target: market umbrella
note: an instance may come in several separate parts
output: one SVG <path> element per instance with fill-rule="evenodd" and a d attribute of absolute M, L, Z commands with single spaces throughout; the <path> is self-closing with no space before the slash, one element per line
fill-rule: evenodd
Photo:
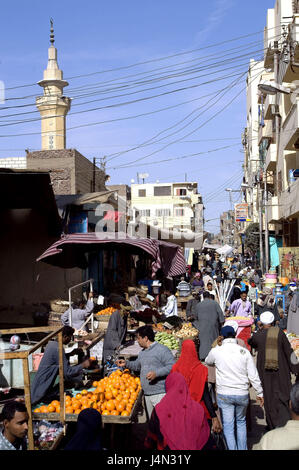
<path fill-rule="evenodd" d="M 52 265 L 64 268 L 71 268 L 78 267 L 83 269 L 87 267 L 88 263 L 87 253 L 103 248 L 122 249 L 138 254 L 146 252 L 153 259 L 152 266 L 152 275 L 154 275 L 160 268 L 166 276 L 177 276 L 186 272 L 186 265 L 184 256 L 181 248 L 174 244 L 159 240 L 145 238 L 145 239 L 130 237 L 126 234 L 120 233 L 110 233 L 100 234 L 94 233 L 80 233 L 64 235 L 47 249 L 37 260 L 45 262 Z"/>

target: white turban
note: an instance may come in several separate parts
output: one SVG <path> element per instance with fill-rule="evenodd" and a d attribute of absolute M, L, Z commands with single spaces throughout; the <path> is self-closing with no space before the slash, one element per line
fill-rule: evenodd
<path fill-rule="evenodd" d="M 224 327 L 225 326 L 230 326 L 234 329 L 235 333 L 237 333 L 238 327 L 239 327 L 237 321 L 232 320 L 229 320 L 225 321 Z"/>
<path fill-rule="evenodd" d="M 269 324 L 273 323 L 274 319 L 274 317 L 273 313 L 269 311 L 264 311 L 260 316 L 260 321 L 264 324 Z"/>

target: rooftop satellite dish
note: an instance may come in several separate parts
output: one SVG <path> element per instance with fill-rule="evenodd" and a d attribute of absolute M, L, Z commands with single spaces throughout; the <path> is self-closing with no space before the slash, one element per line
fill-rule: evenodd
<path fill-rule="evenodd" d="M 144 184 L 144 180 L 149 177 L 149 174 L 147 173 L 139 173 L 138 176 L 139 177 L 143 180 L 143 182 Z"/>

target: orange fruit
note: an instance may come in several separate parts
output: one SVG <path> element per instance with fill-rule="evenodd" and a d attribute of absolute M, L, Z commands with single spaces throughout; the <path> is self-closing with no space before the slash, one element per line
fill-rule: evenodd
<path fill-rule="evenodd" d="M 73 402 L 72 406 L 74 410 L 80 409 L 81 408 L 81 404 L 77 401 L 78 402 Z"/>
<path fill-rule="evenodd" d="M 107 391 L 105 394 L 105 398 L 108 400 L 112 399 L 113 395 L 111 391 Z"/>
<path fill-rule="evenodd" d="M 73 414 L 73 408 L 71 407 L 66 407 L 66 414 Z"/>
<path fill-rule="evenodd" d="M 36 408 L 35 410 L 34 408 L 34 412 L 39 413 L 41 412 L 40 408 Z"/>
<path fill-rule="evenodd" d="M 96 381 L 94 381 L 92 385 L 94 386 L 92 387 L 97 387 L 98 386 L 98 382 Z"/>
<path fill-rule="evenodd" d="M 82 390 L 81 394 L 83 395 L 87 395 L 88 394 L 87 390 L 83 389 L 85 390 Z"/>
<path fill-rule="evenodd" d="M 40 412 L 43 413 L 47 413 L 48 411 L 48 407 L 44 405 L 43 404 L 40 408 Z"/>
<path fill-rule="evenodd" d="M 121 416 L 129 416 L 129 412 L 125 410 L 121 412 Z"/>
<path fill-rule="evenodd" d="M 60 413 L 60 405 L 56 407 L 56 413 Z"/>
<path fill-rule="evenodd" d="M 103 410 L 102 413 L 102 415 L 110 415 L 110 412 L 107 410 Z"/>
<path fill-rule="evenodd" d="M 82 398 L 82 394 L 77 394 L 75 398 L 78 400 L 80 400 Z"/>
<path fill-rule="evenodd" d="M 120 414 L 120 412 L 116 410 L 112 410 L 111 413 L 112 416 L 116 416 Z"/>
<path fill-rule="evenodd" d="M 74 414 L 79 414 L 81 411 L 81 409 L 76 409 L 74 412 Z"/>
<path fill-rule="evenodd" d="M 51 406 L 52 404 L 55 408 L 60 404 L 59 401 L 55 400 L 54 399 L 51 403 Z"/>
<path fill-rule="evenodd" d="M 121 402 L 117 404 L 116 409 L 116 410 L 120 412 L 124 411 L 125 407 L 125 405 Z"/>
<path fill-rule="evenodd" d="M 51 404 L 49 405 L 48 406 L 48 412 L 53 413 L 51 412 L 55 412 L 56 408 L 56 407 Z"/>
<path fill-rule="evenodd" d="M 111 411 L 115 409 L 115 405 L 113 401 L 111 400 L 110 399 L 107 403 L 106 408 L 108 411 Z"/>

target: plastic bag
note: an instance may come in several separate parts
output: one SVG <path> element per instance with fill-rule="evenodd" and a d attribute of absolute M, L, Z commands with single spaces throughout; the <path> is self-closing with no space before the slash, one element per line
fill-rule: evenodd
<path fill-rule="evenodd" d="M 211 434 L 215 444 L 215 450 L 221 450 L 219 451 L 228 450 L 228 448 L 225 437 L 223 432 L 217 433 L 216 433 L 212 431 Z"/>

